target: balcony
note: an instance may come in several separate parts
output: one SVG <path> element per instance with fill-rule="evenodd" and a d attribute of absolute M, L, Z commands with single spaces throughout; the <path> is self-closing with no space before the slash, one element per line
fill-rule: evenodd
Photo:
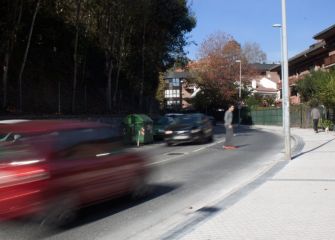
<path fill-rule="evenodd" d="M 335 64 L 335 55 L 332 55 L 330 56 L 326 58 L 325 57 L 324 63 L 326 68 L 331 66 Z"/>

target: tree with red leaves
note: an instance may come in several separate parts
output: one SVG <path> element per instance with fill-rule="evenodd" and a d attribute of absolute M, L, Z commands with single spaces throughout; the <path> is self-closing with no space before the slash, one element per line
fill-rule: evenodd
<path fill-rule="evenodd" d="M 199 60 L 190 64 L 188 69 L 197 77 L 196 80 L 202 91 L 194 100 L 194 106 L 200 110 L 209 109 L 213 110 L 219 108 L 225 108 L 227 105 L 236 103 L 239 101 L 238 94 L 239 81 L 240 65 L 236 61 L 241 60 L 242 80 L 242 87 L 245 78 L 249 76 L 253 76 L 255 73 L 251 66 L 249 61 L 250 57 L 257 53 L 258 59 L 264 58 L 265 54 L 262 52 L 257 44 L 252 44 L 248 43 L 244 49 L 231 35 L 221 32 L 210 35 L 201 45 L 199 52 Z M 246 88 L 243 88 L 242 94 L 242 98 L 249 93 Z"/>

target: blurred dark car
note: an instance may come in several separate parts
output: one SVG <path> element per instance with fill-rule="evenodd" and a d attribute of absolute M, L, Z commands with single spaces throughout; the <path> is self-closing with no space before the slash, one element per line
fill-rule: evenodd
<path fill-rule="evenodd" d="M 51 120 L 33 120 L 11 124 L 0 124 L 0 133 L 2 141 L 0 143 L 0 219 L 5 220 L 18 217 L 32 217 L 43 223 L 59 226 L 66 224 L 74 217 L 77 210 L 82 207 L 130 193 L 141 193 L 145 188 L 146 179 L 149 173 L 146 159 L 139 154 L 124 151 L 118 137 L 113 138 L 115 130 L 108 125 L 94 122 Z"/>
<path fill-rule="evenodd" d="M 185 114 L 179 113 L 168 113 L 163 116 L 168 117 L 170 117 L 174 119 L 180 117 L 184 115 Z"/>
<path fill-rule="evenodd" d="M 165 133 L 165 140 L 168 146 L 169 145 L 177 144 L 181 143 L 194 142 L 203 143 L 212 141 L 213 137 L 213 127 L 210 121 L 206 115 L 199 113 L 193 114 L 186 114 L 179 117 L 175 119 L 175 123 L 166 128 Z"/>
<path fill-rule="evenodd" d="M 208 118 L 211 122 L 213 126 L 216 126 L 216 121 L 215 117 L 211 116 L 207 116 Z"/>
<path fill-rule="evenodd" d="M 175 122 L 173 118 L 163 116 L 165 117 L 158 118 L 160 119 L 155 119 L 153 123 L 153 130 L 154 138 L 157 139 L 163 139 L 164 137 L 165 129 L 169 126 Z"/>

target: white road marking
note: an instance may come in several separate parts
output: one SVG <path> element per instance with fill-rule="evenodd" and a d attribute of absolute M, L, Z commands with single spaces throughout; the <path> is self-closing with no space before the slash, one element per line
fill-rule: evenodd
<path fill-rule="evenodd" d="M 196 152 L 206 149 L 208 147 L 202 147 L 200 148 L 192 151 L 192 152 Z"/>
<path fill-rule="evenodd" d="M 160 165 L 165 163 L 176 159 L 189 154 L 201 151 L 201 150 L 205 150 L 205 149 L 215 145 L 223 142 L 225 140 L 224 138 L 217 141 L 202 147 L 194 150 L 190 152 L 186 152 L 181 155 L 176 155 L 173 157 L 158 161 L 157 161 L 147 164 L 147 166 Z M 172 151 L 167 153 L 161 154 L 163 155 L 167 155 L 174 152 L 175 151 Z M 159 156 L 161 156 L 160 154 Z"/>
<path fill-rule="evenodd" d="M 162 164 L 163 163 L 168 162 L 177 158 L 181 156 L 184 156 L 189 154 L 189 152 L 184 153 L 183 155 L 179 155 L 169 158 L 162 160 L 147 164 L 147 166 L 158 165 Z"/>

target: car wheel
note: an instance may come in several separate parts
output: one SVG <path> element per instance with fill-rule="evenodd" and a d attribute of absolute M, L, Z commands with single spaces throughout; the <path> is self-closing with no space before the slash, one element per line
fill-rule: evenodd
<path fill-rule="evenodd" d="M 199 138 L 199 143 L 202 144 L 206 143 L 207 142 L 207 138 L 206 138 L 204 133 L 201 133 L 200 137 Z"/>
<path fill-rule="evenodd" d="M 45 225 L 53 227 L 62 227 L 66 226 L 72 222 L 75 218 L 77 214 L 78 207 L 78 203 L 77 198 L 74 194 L 66 194 L 52 200 L 45 208 L 44 213 L 42 213 L 42 215 L 40 223 L 41 225 Z"/>
<path fill-rule="evenodd" d="M 213 142 L 213 135 L 210 135 L 208 138 L 208 142 L 210 143 Z"/>
<path fill-rule="evenodd" d="M 167 147 L 168 146 L 172 146 L 172 142 L 166 142 Z"/>

